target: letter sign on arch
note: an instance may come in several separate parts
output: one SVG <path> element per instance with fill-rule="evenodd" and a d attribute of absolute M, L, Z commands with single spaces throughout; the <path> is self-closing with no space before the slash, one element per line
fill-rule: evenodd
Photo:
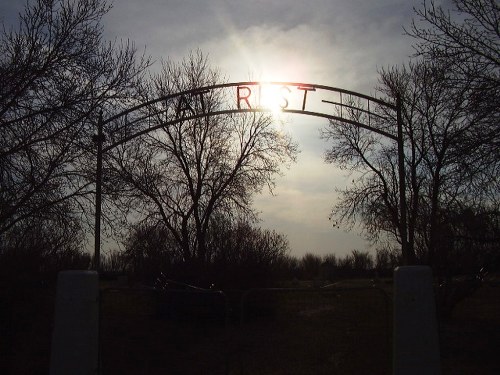
<path fill-rule="evenodd" d="M 408 248 L 407 235 L 404 158 L 404 150 L 400 98 L 394 104 L 367 95 L 339 88 L 315 84 L 287 82 L 238 82 L 219 84 L 190 90 L 159 97 L 146 102 L 140 103 L 106 119 L 99 117 L 97 134 L 94 138 L 97 144 L 96 193 L 94 269 L 100 270 L 100 250 L 102 175 L 102 154 L 133 139 L 166 126 L 203 117 L 229 114 L 255 112 L 270 112 L 278 108 L 283 113 L 307 115 L 333 120 L 370 130 L 398 143 L 398 154 L 400 213 L 400 229 L 402 253 L 405 264 L 411 264 L 414 259 L 413 249 Z M 384 113 L 391 113 L 397 117 L 397 129 L 390 131 L 372 126 L 376 118 L 385 120 Z M 212 94 L 216 94 L 226 99 L 216 107 L 207 107 L 207 97 Z M 103 128 L 110 123 L 115 124 L 108 145 L 104 144 Z"/>

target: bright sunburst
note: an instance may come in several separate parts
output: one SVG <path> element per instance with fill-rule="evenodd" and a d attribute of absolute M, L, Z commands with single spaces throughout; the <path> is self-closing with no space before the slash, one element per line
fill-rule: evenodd
<path fill-rule="evenodd" d="M 288 103 L 286 95 L 289 93 L 285 92 L 286 88 L 271 84 L 267 83 L 262 83 L 259 87 L 259 106 L 264 109 L 271 111 L 273 115 L 277 116 L 281 114 L 284 108 L 286 108 Z"/>

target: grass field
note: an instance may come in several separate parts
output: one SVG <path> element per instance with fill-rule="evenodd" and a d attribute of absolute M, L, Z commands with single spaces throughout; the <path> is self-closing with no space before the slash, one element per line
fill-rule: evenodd
<path fill-rule="evenodd" d="M 230 307 L 227 319 L 202 308 L 188 316 L 176 315 L 159 315 L 159 301 L 154 291 L 129 288 L 119 289 L 101 289 L 101 375 L 121 374 L 229 374 L 233 375 L 278 374 L 391 374 L 392 301 L 390 283 L 380 285 L 380 289 L 371 289 L 365 281 L 342 282 L 331 289 L 253 291 L 245 295 L 235 292 L 226 294 Z M 457 305 L 451 319 L 440 324 L 442 374 L 500 374 L 500 286 L 486 284 Z M 53 319 L 54 289 L 42 289 L 8 299 L 10 309 L 2 308 L 0 374 L 49 374 L 50 341 Z"/>
<path fill-rule="evenodd" d="M 102 362 L 104 374 L 161 374 L 168 370 L 170 374 L 383 374 L 390 373 L 391 308 L 384 294 L 379 290 L 365 288 L 360 289 L 304 290 L 257 290 L 240 297 L 240 301 L 232 308 L 227 322 L 207 316 L 194 316 L 174 321 L 149 315 L 153 308 L 126 314 L 113 311 L 112 305 L 124 305 L 123 296 L 109 295 L 109 308 L 103 300 L 102 315 Z M 136 296 L 129 295 L 131 310 L 137 305 Z M 119 303 L 110 299 L 122 299 Z"/>

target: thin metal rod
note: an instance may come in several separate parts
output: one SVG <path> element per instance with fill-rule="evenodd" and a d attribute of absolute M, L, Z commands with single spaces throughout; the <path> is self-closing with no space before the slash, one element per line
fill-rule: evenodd
<path fill-rule="evenodd" d="M 102 169 L 103 147 L 104 141 L 102 111 L 99 116 L 97 127 L 97 134 L 94 138 L 97 144 L 96 176 L 95 216 L 95 241 L 94 254 L 93 267 L 95 271 L 100 271 L 101 224 L 102 195 Z"/>

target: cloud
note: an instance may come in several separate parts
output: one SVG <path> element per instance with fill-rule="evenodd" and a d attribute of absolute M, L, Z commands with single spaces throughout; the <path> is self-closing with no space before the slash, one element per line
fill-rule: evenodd
<path fill-rule="evenodd" d="M 412 15 L 412 5 L 421 0 L 379 0 L 375 1 L 357 0 L 213 0 L 209 1 L 191 0 L 118 0 L 104 20 L 105 37 L 110 40 L 127 39 L 134 41 L 139 49 L 143 48 L 157 60 L 166 59 L 180 60 L 199 47 L 230 81 L 257 80 L 291 81 L 323 84 L 373 95 L 377 82 L 377 68 L 403 63 L 412 52 L 409 40 L 403 36 L 402 25 L 408 25 Z M 340 230 L 334 230 L 328 220 L 330 209 L 336 199 L 334 188 L 348 184 L 343 172 L 323 162 L 322 156 L 327 146 L 319 137 L 319 130 L 326 121 L 294 115 L 286 124 L 303 151 L 298 163 L 277 180 L 276 198 L 265 194 L 255 198 L 256 209 L 262 211 L 263 225 L 287 234 L 296 255 L 306 251 L 345 253 L 364 244 L 357 233 L 346 234 Z M 18 23 L 13 18 L 20 9 L 20 2 L 4 1 L 0 6 L 0 15 L 9 25 Z"/>
<path fill-rule="evenodd" d="M 407 0 L 381 0 L 368 2 L 364 0 L 312 0 L 308 1 L 260 0 L 249 1 L 225 0 L 204 1 L 192 0 L 150 0 L 139 2 L 121 0 L 112 12 L 117 12 L 108 25 L 114 35 L 126 35 L 140 44 L 146 44 L 153 56 L 180 60 L 192 50 L 200 48 L 221 71 L 228 81 L 261 80 L 306 82 L 328 85 L 371 94 L 377 82 L 377 68 L 400 63 L 412 52 L 408 42 L 402 35 L 402 26 L 410 20 L 412 3 Z M 287 119 L 286 126 L 302 150 L 298 162 L 277 179 L 276 197 L 265 193 L 255 198 L 255 209 L 261 212 L 262 226 L 287 234 L 295 256 L 310 251 L 322 254 L 333 252 L 344 254 L 355 248 L 363 248 L 366 244 L 357 232 L 346 233 L 341 229 L 334 229 L 328 218 L 336 198 L 335 189 L 348 185 L 345 173 L 323 162 L 323 154 L 328 145 L 319 138 L 319 129 L 326 124 L 325 120 L 296 115 Z"/>
<path fill-rule="evenodd" d="M 225 34 L 208 33 L 206 38 L 199 41 L 198 46 L 209 52 L 213 60 L 233 80 L 253 79 L 258 80 L 277 80 L 319 83 L 347 88 L 357 91 L 372 92 L 377 80 L 377 68 L 398 63 L 405 59 L 412 52 L 402 34 L 402 25 L 395 16 L 387 16 L 374 19 L 363 17 L 340 17 L 344 13 L 349 14 L 362 7 L 339 13 L 333 1 L 324 12 L 317 12 L 315 17 L 296 17 L 295 23 L 285 22 L 278 16 L 273 24 L 268 12 L 263 14 L 265 22 L 256 17 L 246 16 L 244 22 L 235 23 L 233 19 L 238 19 L 237 14 L 224 17 L 233 21 L 224 21 Z M 308 4 L 307 9 L 314 8 L 314 3 L 300 2 L 300 6 L 291 6 L 287 14 L 299 12 Z M 285 20 L 295 18 L 288 16 Z"/>
<path fill-rule="evenodd" d="M 189 51 L 198 48 L 210 54 L 212 61 L 222 69 L 232 80 L 259 79 L 271 77 L 276 80 L 320 82 L 326 84 L 346 86 L 353 89 L 372 89 L 376 79 L 376 68 L 401 61 L 400 55 L 408 56 L 410 50 L 401 36 L 403 23 L 411 12 L 410 4 L 406 1 L 387 0 L 372 2 L 362 0 L 336 1 L 327 0 L 295 1 L 273 0 L 244 1 L 226 0 L 207 1 L 183 0 L 147 0 L 139 2 L 134 0 L 117 2 L 107 18 L 106 29 L 110 34 L 135 40 L 138 46 L 147 45 L 149 53 L 158 58 L 170 58 L 177 60 L 187 55 Z"/>
<path fill-rule="evenodd" d="M 363 248 L 365 244 L 358 233 L 345 233 L 343 229 L 335 229 L 329 219 L 331 208 L 337 197 L 334 189 L 344 186 L 347 181 L 344 172 L 331 165 L 325 165 L 322 158 L 322 153 L 314 150 L 308 150 L 301 153 L 297 162 L 278 179 L 274 196 L 266 192 L 256 197 L 254 204 L 255 209 L 260 212 L 261 226 L 286 234 L 290 241 L 293 254 L 300 255 L 307 251 L 314 251 L 321 254 L 334 252 L 344 254 L 355 248 Z"/>

